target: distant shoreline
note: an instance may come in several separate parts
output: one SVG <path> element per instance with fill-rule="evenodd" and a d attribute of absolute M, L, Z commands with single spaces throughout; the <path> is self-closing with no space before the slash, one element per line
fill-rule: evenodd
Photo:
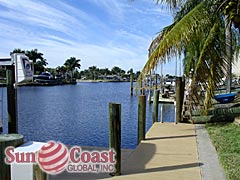
<path fill-rule="evenodd" d="M 65 85 L 72 85 L 78 83 L 108 83 L 112 82 L 116 83 L 129 82 L 131 81 L 113 80 L 75 80 L 77 81 L 70 83 L 69 81 L 68 83 L 66 82 L 58 83 L 60 82 L 52 83 L 37 83 L 33 82 L 23 83 L 19 83 L 17 86 L 44 86 L 50 86 Z M 5 83 L 0 83 L 0 87 L 5 87 L 8 85 Z"/>
<path fill-rule="evenodd" d="M 94 83 L 105 82 L 103 83 L 112 82 L 129 82 L 131 81 L 127 81 L 115 80 L 77 80 L 77 82 L 81 82 Z"/>
<path fill-rule="evenodd" d="M 61 82 L 57 81 L 55 82 L 31 82 L 19 83 L 16 85 L 20 87 L 21 86 L 57 86 L 61 85 L 59 86 L 66 85 L 74 85 L 78 83 L 76 81 L 70 82 Z"/>

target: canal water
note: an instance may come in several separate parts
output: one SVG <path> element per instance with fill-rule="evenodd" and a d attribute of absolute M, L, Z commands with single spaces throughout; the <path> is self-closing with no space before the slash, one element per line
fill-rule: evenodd
<path fill-rule="evenodd" d="M 69 145 L 90 146 L 108 147 L 109 137 L 109 127 L 108 110 L 109 102 L 113 102 L 120 103 L 122 107 L 122 148 L 135 148 L 137 144 L 137 132 L 138 98 L 137 96 L 130 96 L 130 83 L 77 83 L 77 85 L 54 86 L 48 87 L 18 87 L 18 101 L 19 133 L 24 135 L 26 141 L 41 141 L 45 142 L 51 140 L 60 141 L 65 144 Z M 174 105 L 163 104 L 163 120 L 166 122 L 174 122 L 175 118 Z M 7 133 L 6 87 L 0 90 L 3 91 L 3 119 L 4 133 Z M 152 105 L 147 104 L 146 115 L 147 119 L 146 126 L 146 130 L 148 130 L 152 123 Z M 159 118 L 161 112 L 159 106 Z"/>

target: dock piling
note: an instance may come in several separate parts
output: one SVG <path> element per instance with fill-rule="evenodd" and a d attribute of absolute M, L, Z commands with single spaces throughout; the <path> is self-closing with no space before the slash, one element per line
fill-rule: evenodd
<path fill-rule="evenodd" d="M 181 102 L 180 106 L 181 112 L 182 114 L 184 100 L 185 84 L 185 76 L 182 77 L 181 86 Z M 183 120 L 182 118 L 181 120 Z"/>
<path fill-rule="evenodd" d="M 143 84 L 142 79 L 141 77 L 140 86 L 140 94 L 143 95 L 144 95 Z"/>
<path fill-rule="evenodd" d="M 130 95 L 133 96 L 133 73 L 131 73 L 130 76 Z"/>
<path fill-rule="evenodd" d="M 17 106 L 17 94 L 16 90 L 14 86 L 15 80 L 15 75 L 14 66 L 7 66 L 7 72 L 6 70 L 7 80 L 7 100 L 8 118 L 8 133 L 17 133 L 18 131 L 18 123 Z"/>
<path fill-rule="evenodd" d="M 140 95 L 138 98 L 138 144 L 143 140 L 145 139 L 145 135 L 146 119 L 146 96 L 144 95 Z"/>
<path fill-rule="evenodd" d="M 154 93 L 153 106 L 152 121 L 154 123 L 158 121 L 158 111 L 159 97 L 159 90 L 154 90 Z"/>
<path fill-rule="evenodd" d="M 6 157 L 5 153 L 5 149 L 10 146 L 16 147 L 23 144 L 24 143 L 24 139 L 23 135 L 17 134 L 4 134 L 0 135 L 0 162 L 1 166 L 0 171 L 0 179 L 3 180 L 10 180 L 11 178 L 11 176 L 10 165 L 7 165 L 5 162 L 5 157 Z"/>
<path fill-rule="evenodd" d="M 121 104 L 113 103 L 109 103 L 109 119 L 110 137 L 109 141 L 110 148 L 114 149 L 116 154 L 115 158 L 116 162 L 115 167 L 115 172 L 111 173 L 111 175 L 116 176 L 120 175 L 121 173 Z"/>
<path fill-rule="evenodd" d="M 182 82 L 182 77 L 176 77 L 176 123 L 178 123 L 182 121 L 181 115 L 182 113 L 182 106 L 183 98 L 182 94 L 183 96 L 182 89 L 183 91 L 182 85 L 183 87 Z"/>
<path fill-rule="evenodd" d="M 155 90 L 157 90 L 157 85 L 158 79 L 157 78 L 157 74 L 155 74 Z"/>

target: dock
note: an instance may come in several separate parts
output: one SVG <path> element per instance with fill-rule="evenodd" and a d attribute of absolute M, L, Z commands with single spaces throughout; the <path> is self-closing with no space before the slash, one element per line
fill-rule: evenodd
<path fill-rule="evenodd" d="M 176 102 L 174 98 L 173 97 L 169 98 L 167 98 L 159 97 L 159 101 L 157 102 L 164 104 L 174 104 Z M 151 104 L 153 101 L 153 97 L 151 97 Z"/>
<path fill-rule="evenodd" d="M 148 179 L 153 180 L 157 179 L 166 180 L 177 180 L 181 179 L 188 180 L 203 180 L 212 179 L 225 180 L 225 175 L 219 164 L 216 152 L 209 139 L 206 130 L 204 132 L 205 127 L 197 127 L 192 124 L 185 124 L 165 123 L 155 122 L 146 135 L 146 139 L 142 141 L 135 150 L 122 150 L 122 174 L 119 176 L 112 177 L 108 174 L 104 173 L 94 174 L 73 174 L 64 172 L 56 176 L 52 176 L 49 178 L 53 180 L 58 179 L 62 180 L 85 179 L 124 179 L 143 180 Z"/>
<path fill-rule="evenodd" d="M 201 180 L 200 167 L 200 163 L 198 157 L 198 150 L 196 141 L 196 137 L 194 125 L 190 124 L 159 123 L 158 122 L 153 124 L 153 125 L 146 135 L 146 140 L 142 141 L 140 145 L 137 148 L 130 156 L 127 163 L 123 165 L 122 176 L 114 177 L 114 179 L 146 179 L 177 180 L 181 179 L 188 180 Z"/>

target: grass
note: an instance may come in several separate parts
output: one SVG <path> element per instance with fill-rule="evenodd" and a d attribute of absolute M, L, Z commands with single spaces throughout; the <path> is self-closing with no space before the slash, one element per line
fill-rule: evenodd
<path fill-rule="evenodd" d="M 218 156 L 222 165 L 225 170 L 227 177 L 228 180 L 240 180 L 240 126 L 232 123 L 213 123 L 211 124 L 207 124 L 206 127 L 211 138 L 212 142 L 217 150 Z"/>

